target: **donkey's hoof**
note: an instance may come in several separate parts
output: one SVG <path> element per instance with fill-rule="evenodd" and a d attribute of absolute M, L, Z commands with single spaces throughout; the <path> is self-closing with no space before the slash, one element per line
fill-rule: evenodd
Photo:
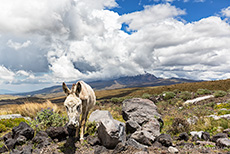
<path fill-rule="evenodd" d="M 84 138 L 81 138 L 80 141 L 81 144 L 85 143 L 84 142 Z"/>

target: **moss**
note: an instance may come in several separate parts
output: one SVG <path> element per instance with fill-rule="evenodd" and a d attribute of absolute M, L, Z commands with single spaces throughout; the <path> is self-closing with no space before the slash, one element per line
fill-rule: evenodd
<path fill-rule="evenodd" d="M 166 100 L 168 100 L 173 98 L 177 95 L 173 92 L 164 92 L 163 94 L 163 98 Z"/>
<path fill-rule="evenodd" d="M 218 113 L 218 115 L 221 115 L 230 114 L 230 110 L 219 110 Z"/>
<path fill-rule="evenodd" d="M 94 136 L 97 130 L 97 129 L 96 125 L 97 126 L 96 122 L 87 122 L 86 124 L 87 130 L 86 128 L 86 133 L 90 134 L 88 135 Z"/>
<path fill-rule="evenodd" d="M 142 98 L 147 99 L 148 99 L 152 96 L 150 94 L 146 93 L 145 92 L 142 96 Z"/>
<path fill-rule="evenodd" d="M 226 103 L 217 104 L 215 107 L 215 109 L 220 109 L 225 108 L 226 109 L 230 109 L 230 101 L 229 101 Z"/>
<path fill-rule="evenodd" d="M 207 89 L 198 89 L 196 93 L 199 95 L 202 95 L 211 94 L 211 91 Z"/>
<path fill-rule="evenodd" d="M 220 90 L 216 91 L 215 91 L 213 95 L 214 95 L 215 98 L 222 97 L 223 97 L 228 94 L 227 93 L 227 92 Z"/>
<path fill-rule="evenodd" d="M 182 92 L 181 92 L 179 96 L 179 98 L 183 99 L 185 101 L 191 99 L 192 95 L 190 92 L 186 91 Z"/>
<path fill-rule="evenodd" d="M 28 121 L 23 118 L 16 118 L 14 119 L 1 119 L 0 122 L 0 132 L 4 132 L 11 129 L 16 126 L 17 126 L 22 122 L 27 122 L 28 124 Z"/>

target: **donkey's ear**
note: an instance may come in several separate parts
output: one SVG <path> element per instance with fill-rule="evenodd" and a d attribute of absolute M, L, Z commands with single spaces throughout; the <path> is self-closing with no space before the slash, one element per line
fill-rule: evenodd
<path fill-rule="evenodd" d="M 76 92 L 75 92 L 78 97 L 82 89 L 82 86 L 80 82 L 77 82 L 76 87 Z"/>
<path fill-rule="evenodd" d="M 77 85 L 75 84 L 73 84 L 71 90 L 72 93 L 76 93 L 77 87 Z"/>
<path fill-rule="evenodd" d="M 63 82 L 62 86 L 64 93 L 68 96 L 71 92 L 65 83 Z"/>

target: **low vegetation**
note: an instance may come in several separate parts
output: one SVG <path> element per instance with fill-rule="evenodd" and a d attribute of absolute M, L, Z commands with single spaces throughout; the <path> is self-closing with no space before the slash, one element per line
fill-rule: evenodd
<path fill-rule="evenodd" d="M 43 109 L 39 112 L 37 113 L 36 117 L 32 120 L 30 124 L 32 128 L 33 128 L 38 131 L 43 130 L 45 130 L 50 127 L 55 127 L 64 126 L 66 124 L 67 120 L 67 116 L 65 115 L 63 115 L 59 114 L 52 109 L 50 108 L 46 108 L 48 109 Z"/>
<path fill-rule="evenodd" d="M 96 92 L 98 100 L 93 110 L 99 109 L 100 110 L 109 110 L 114 119 L 124 122 L 122 115 L 122 102 L 126 99 L 137 97 L 146 98 L 154 101 L 158 108 L 158 111 L 162 116 L 164 122 L 164 126 L 160 133 L 168 133 L 174 136 L 182 132 L 199 131 L 207 131 L 212 135 L 222 131 L 227 128 L 230 128 L 229 120 L 223 119 L 216 120 L 211 117 L 207 117 L 210 115 L 221 115 L 230 114 L 230 80 L 223 80 L 225 81 L 211 82 L 187 83 L 175 85 L 155 87 L 139 88 L 132 88 L 112 90 L 102 91 L 98 91 Z M 51 126 L 64 126 L 67 120 L 66 112 L 65 112 L 62 102 L 59 106 L 48 101 L 44 103 L 33 103 L 25 102 L 25 104 L 17 105 L 3 106 L 1 112 L 4 113 L 20 113 L 21 115 L 31 117 L 33 121 L 27 122 L 36 130 L 43 130 Z M 22 121 L 27 121 L 23 119 L 13 120 L 7 119 L 9 120 L 0 120 L 0 132 L 3 133 L 11 129 Z M 205 95 L 214 95 L 214 98 L 207 99 L 194 104 L 184 105 L 183 103 L 187 100 Z M 94 135 L 96 128 L 96 123 L 87 123 L 87 134 Z M 51 101 L 56 99 L 52 98 Z M 63 99 L 59 97 L 58 99 Z"/>
<path fill-rule="evenodd" d="M 45 103 L 37 103 L 25 102 L 25 104 L 17 105 L 15 105 L 9 106 L 10 112 L 13 113 L 17 113 L 22 114 L 20 115 L 27 117 L 34 118 L 38 115 L 36 114 L 43 109 L 45 109 L 49 108 L 53 110 L 53 111 L 57 113 L 61 112 L 61 108 L 47 100 Z"/>

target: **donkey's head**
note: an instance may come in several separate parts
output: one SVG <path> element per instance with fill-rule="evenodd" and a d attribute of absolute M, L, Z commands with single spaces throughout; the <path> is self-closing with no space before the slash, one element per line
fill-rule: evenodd
<path fill-rule="evenodd" d="M 68 126 L 72 127 L 79 126 L 81 111 L 82 113 L 82 102 L 80 98 L 79 99 L 79 94 L 81 90 L 81 84 L 78 82 L 77 84 L 73 84 L 71 90 L 67 87 L 65 83 L 63 81 L 63 90 L 67 96 L 65 101 L 64 104 L 64 105 L 66 108 L 69 120 L 68 125 Z"/>

